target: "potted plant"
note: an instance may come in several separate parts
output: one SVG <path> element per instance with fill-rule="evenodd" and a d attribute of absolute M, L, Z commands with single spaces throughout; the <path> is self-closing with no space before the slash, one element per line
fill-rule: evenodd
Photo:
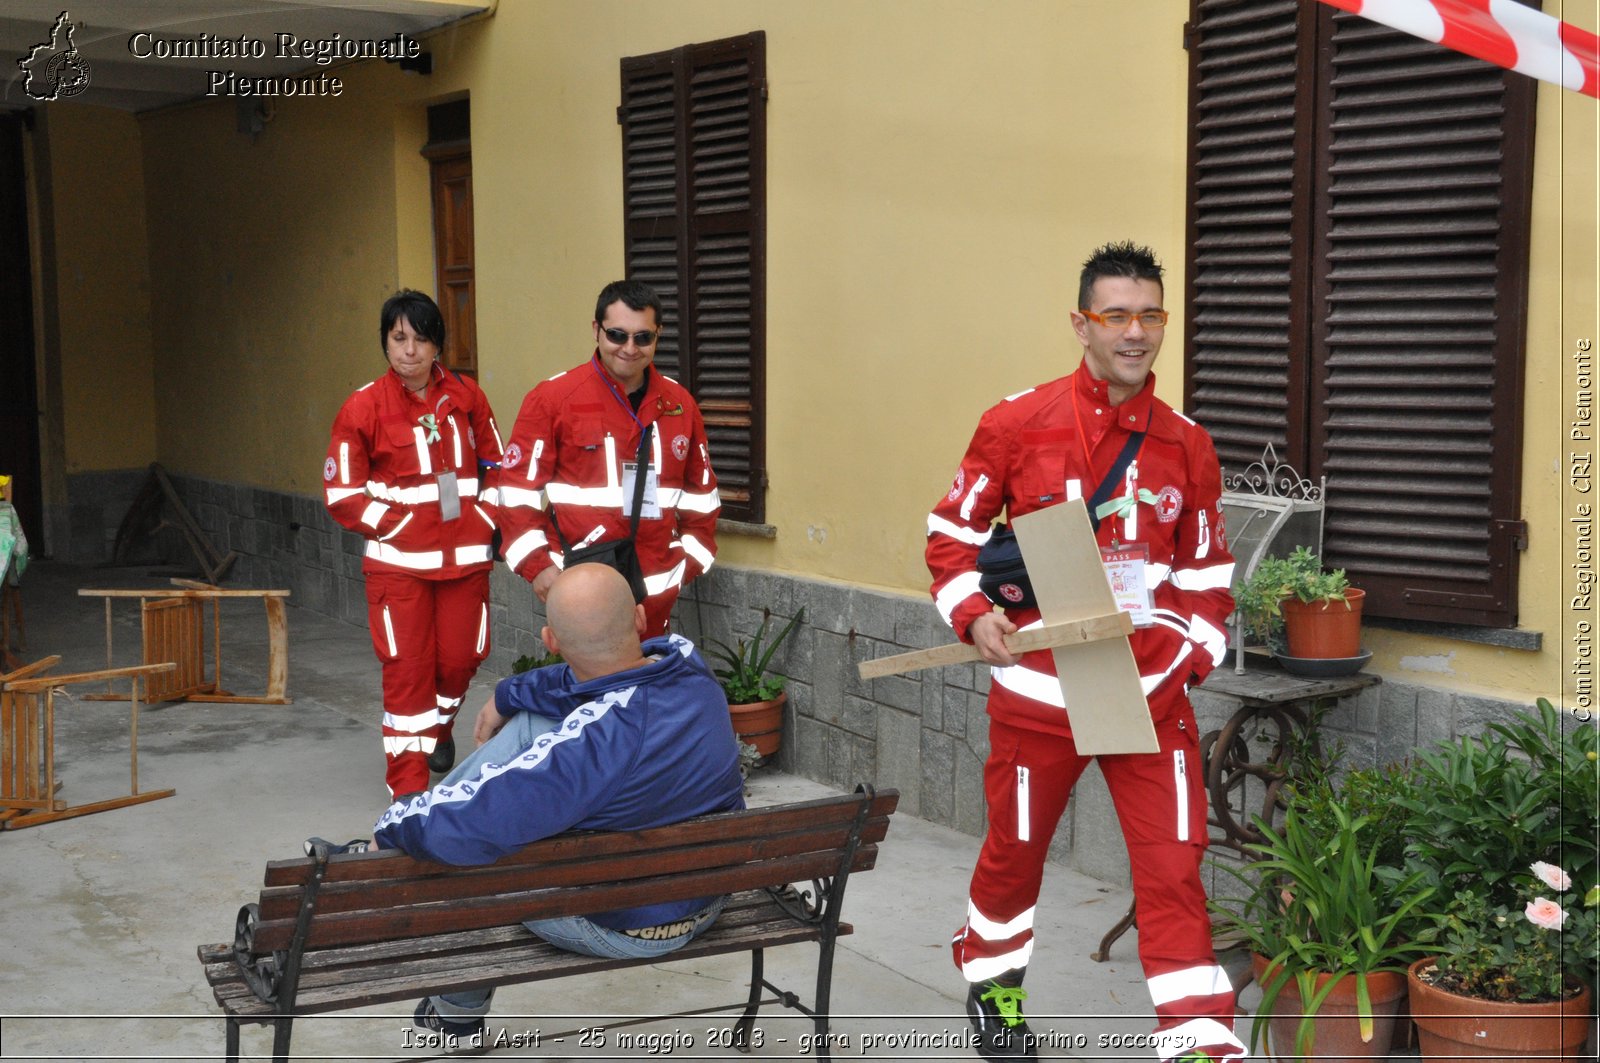
<path fill-rule="evenodd" d="M 772 616 L 766 611 L 759 627 L 749 640 L 738 639 L 734 645 L 715 639 L 708 640 L 709 655 L 727 666 L 714 669 L 728 699 L 734 730 L 741 742 L 754 746 L 763 757 L 777 753 L 781 743 L 783 714 L 786 702 L 785 677 L 769 671 L 770 660 L 784 640 L 804 619 L 803 607 L 768 641 L 767 632 Z"/>
<path fill-rule="evenodd" d="M 1422 951 L 1408 936 L 1418 908 L 1431 894 L 1420 871 L 1402 876 L 1380 866 L 1380 851 L 1389 843 L 1380 817 L 1351 816 L 1344 803 L 1334 798 L 1311 816 L 1291 798 L 1280 832 L 1257 820 L 1264 841 L 1246 846 L 1260 857 L 1242 869 L 1220 865 L 1250 888 L 1238 912 L 1216 903 L 1223 930 L 1235 933 L 1251 948 L 1262 997 L 1251 1032 L 1252 1052 L 1266 1031 L 1272 1053 L 1279 1059 L 1385 1057 L 1390 1049 L 1394 1017 L 1405 997 L 1405 966 Z"/>
<path fill-rule="evenodd" d="M 1252 631 L 1283 656 L 1293 659 L 1355 659 L 1361 654 L 1360 622 L 1364 591 L 1351 587 L 1343 569 L 1325 570 L 1318 555 L 1301 545 L 1287 558 L 1265 558 L 1235 593 L 1236 607 Z M 1276 633 L 1281 629 L 1286 637 L 1285 643 L 1277 642 Z"/>
<path fill-rule="evenodd" d="M 1433 927 L 1424 934 L 1429 953 L 1407 975 L 1423 1057 L 1559 1057 L 1577 1054 L 1590 1030 L 1589 1009 L 1600 964 L 1600 935 L 1596 923 L 1600 873 L 1596 839 L 1600 832 L 1600 743 L 1593 725 L 1568 729 L 1550 702 L 1540 698 L 1536 710 L 1420 755 L 1416 791 L 1398 804 L 1407 811 L 1411 858 L 1451 901 L 1432 916 Z"/>

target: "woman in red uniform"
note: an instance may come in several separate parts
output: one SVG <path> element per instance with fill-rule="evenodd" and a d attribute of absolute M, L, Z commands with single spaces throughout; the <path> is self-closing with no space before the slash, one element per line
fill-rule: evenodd
<path fill-rule="evenodd" d="M 446 336 L 442 316 L 431 297 L 404 289 L 384 302 L 379 337 L 391 370 L 350 395 L 335 420 L 324 472 L 327 509 L 340 524 L 366 537 L 364 569 L 372 641 L 383 668 L 383 734 L 387 786 L 395 797 L 427 789 L 430 771 L 445 772 L 454 764 L 453 722 L 469 683 L 489 649 L 488 596 L 496 502 L 483 474 L 501 460 L 502 444 L 488 401 L 476 383 L 436 362 Z"/>

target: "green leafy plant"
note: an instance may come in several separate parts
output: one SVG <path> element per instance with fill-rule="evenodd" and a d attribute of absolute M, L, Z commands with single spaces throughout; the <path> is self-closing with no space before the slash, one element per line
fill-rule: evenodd
<path fill-rule="evenodd" d="M 708 641 L 710 655 L 728 666 L 715 670 L 730 704 L 746 704 L 774 699 L 783 691 L 786 677 L 767 671 L 772 657 L 785 638 L 803 621 L 804 611 L 802 607 L 775 636 L 767 640 L 768 626 L 772 618 L 770 612 L 764 613 L 761 624 L 749 640 L 737 639 L 735 646 L 714 638 Z"/>
<path fill-rule="evenodd" d="M 1319 556 L 1304 546 L 1299 546 L 1287 558 L 1263 557 L 1249 578 L 1234 589 L 1235 608 L 1245 624 L 1252 641 L 1278 647 L 1282 629 L 1281 602 L 1292 597 L 1306 603 L 1340 601 L 1348 605 L 1349 581 L 1343 569 L 1324 570 Z"/>
<path fill-rule="evenodd" d="M 1410 762 L 1346 771 L 1341 777 L 1334 774 L 1333 764 L 1343 752 L 1339 750 L 1330 758 L 1307 756 L 1292 771 L 1297 781 L 1290 785 L 1288 801 L 1297 809 L 1304 828 L 1314 835 L 1332 835 L 1338 828 L 1338 814 L 1369 819 L 1368 840 L 1377 851 L 1376 874 L 1390 881 L 1402 877 L 1409 837 L 1405 816 L 1394 815 L 1397 804 L 1415 794 L 1414 770 Z"/>
<path fill-rule="evenodd" d="M 1437 933 L 1428 937 L 1437 944 L 1439 955 L 1435 965 L 1420 974 L 1439 988 L 1462 995 L 1504 1002 L 1538 1002 L 1559 1000 L 1574 993 L 1574 978 L 1568 969 L 1576 959 L 1592 971 L 1596 958 L 1596 904 L 1600 902 L 1600 886 L 1590 888 L 1579 909 L 1572 878 L 1561 867 L 1539 861 L 1511 877 L 1519 898 L 1511 905 L 1491 905 L 1483 891 L 1461 890 L 1446 910 L 1437 916 Z"/>
<path fill-rule="evenodd" d="M 1333 827 L 1326 830 L 1317 817 L 1308 820 L 1292 802 L 1286 811 L 1281 833 L 1258 818 L 1257 825 L 1266 841 L 1246 846 L 1260 857 L 1242 869 L 1219 865 L 1250 888 L 1238 913 L 1214 903 L 1224 930 L 1234 931 L 1268 962 L 1261 981 L 1263 995 L 1252 1030 L 1252 1052 L 1269 1020 L 1275 1001 L 1293 978 L 1305 1012 L 1296 1032 L 1296 1053 L 1309 1056 L 1317 1013 L 1338 982 L 1332 977 L 1317 987 L 1318 974 L 1354 976 L 1361 1036 L 1370 1041 L 1374 1031 L 1368 976 L 1381 971 L 1402 972 L 1410 961 L 1424 954 L 1422 947 L 1404 935 L 1415 911 L 1434 893 L 1419 870 L 1394 881 L 1379 872 L 1379 852 L 1384 842 L 1370 816 L 1353 816 L 1336 801 L 1324 810 Z"/>
<path fill-rule="evenodd" d="M 521 655 L 512 663 L 512 673 L 516 674 L 555 664 L 564 663 L 564 658 L 559 654 L 547 652 L 540 656 L 529 655 Z"/>
<path fill-rule="evenodd" d="M 1593 725 L 1564 728 L 1561 715 L 1547 699 L 1539 699 L 1535 712 L 1520 711 L 1510 720 L 1418 754 L 1415 791 L 1395 802 L 1407 815 L 1408 859 L 1452 902 L 1440 915 L 1434 941 L 1441 968 L 1448 968 L 1457 950 L 1479 957 L 1469 962 L 1481 968 L 1509 965 L 1510 951 L 1531 932 L 1515 923 L 1528 899 L 1528 869 L 1545 864 L 1567 869 L 1580 890 L 1600 883 L 1600 736 Z M 1567 945 L 1558 950 L 1554 977 L 1581 980 L 1596 990 L 1600 957 L 1593 920 L 1576 913 L 1577 934 L 1566 934 Z M 1504 916 L 1509 922 L 1480 925 L 1483 938 L 1475 937 L 1470 920 Z M 1521 975 L 1507 975 L 1508 983 L 1527 984 Z M 1493 953 L 1506 962 L 1484 960 Z"/>

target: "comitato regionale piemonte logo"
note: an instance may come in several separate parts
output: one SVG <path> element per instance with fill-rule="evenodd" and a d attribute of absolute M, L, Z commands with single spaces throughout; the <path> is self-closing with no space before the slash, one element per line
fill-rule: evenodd
<path fill-rule="evenodd" d="M 73 40 L 74 28 L 67 11 L 62 11 L 51 28 L 49 39 L 31 48 L 26 56 L 17 62 L 24 75 L 24 89 L 29 97 L 43 101 L 53 101 L 78 95 L 88 87 L 91 71 L 88 63 L 77 49 Z"/>

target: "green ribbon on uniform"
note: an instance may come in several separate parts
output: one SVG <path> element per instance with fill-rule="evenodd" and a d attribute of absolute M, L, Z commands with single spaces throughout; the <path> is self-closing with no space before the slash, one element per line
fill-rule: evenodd
<path fill-rule="evenodd" d="M 1124 517 L 1141 502 L 1153 506 L 1158 503 L 1158 496 L 1149 490 L 1141 487 L 1136 494 L 1113 498 L 1097 506 L 1095 517 L 1102 521 L 1108 516 Z"/>
<path fill-rule="evenodd" d="M 441 437 L 438 430 L 436 417 L 432 414 L 426 414 L 419 417 L 419 424 L 428 431 L 424 441 L 430 444 L 439 441 Z"/>

